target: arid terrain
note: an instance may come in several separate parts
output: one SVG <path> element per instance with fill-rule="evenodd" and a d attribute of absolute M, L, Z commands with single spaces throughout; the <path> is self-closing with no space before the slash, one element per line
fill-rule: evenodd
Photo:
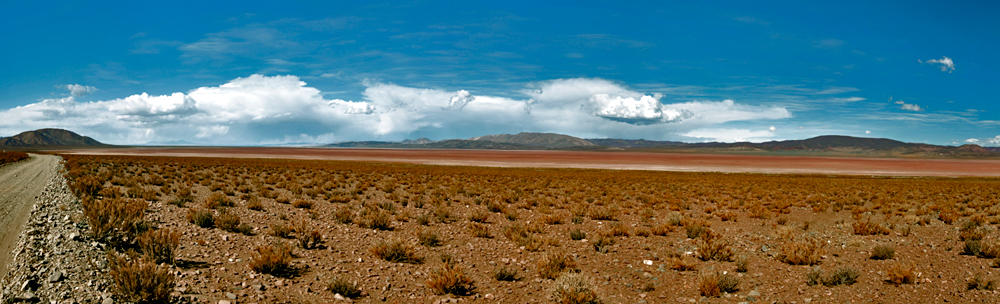
<path fill-rule="evenodd" d="M 643 170 L 700 172 L 733 172 L 855 175 L 897 176 L 970 176 L 993 177 L 1000 176 L 1000 160 L 899 158 L 832 157 L 677 153 L 629 152 L 549 151 L 528 150 L 520 151 L 486 150 L 380 149 L 310 148 L 266 148 L 174 147 L 168 148 L 151 147 L 147 148 L 97 148 L 57 151 L 61 153 L 89 155 L 113 155 L 258 158 L 364 161 L 391 162 L 422 164 L 509 167 L 572 168 Z"/>
<path fill-rule="evenodd" d="M 993 178 L 892 177 L 724 173 L 699 173 L 543 168 L 506 168 L 312 160 L 66 155 L 67 177 L 89 214 L 134 214 L 114 221 L 123 225 L 105 225 L 93 215 L 88 222 L 91 228 L 105 226 L 105 232 L 88 236 L 106 243 L 141 266 L 161 256 L 160 275 L 174 279 L 173 298 L 185 301 L 252 303 L 328 303 L 340 294 L 359 302 L 432 303 L 446 299 L 490 303 L 587 303 L 593 296 L 605 303 L 752 302 L 838 303 L 851 302 L 909 303 L 918 298 L 933 302 L 994 302 L 1000 244 L 995 226 L 1000 222 L 1000 181 Z M 179 238 L 171 259 L 151 244 L 152 234 Z M 123 212 L 96 212 L 104 208 Z"/>
<path fill-rule="evenodd" d="M 3 164 L 0 168 L 0 231 L 19 231 L 27 219 L 35 198 L 41 193 L 48 180 L 56 174 L 55 169 L 60 157 L 48 155 L 35 155 L 29 159 L 13 164 Z M 17 240 L 18 233 L 3 233 L 0 237 L 0 277 L 7 272 L 5 265 L 10 261 L 10 254 Z"/>

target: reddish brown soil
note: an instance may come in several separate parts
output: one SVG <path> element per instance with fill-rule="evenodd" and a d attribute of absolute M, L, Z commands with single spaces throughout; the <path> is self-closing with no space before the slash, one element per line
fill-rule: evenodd
<path fill-rule="evenodd" d="M 969 290 L 967 282 L 979 274 L 985 280 L 998 281 L 993 259 L 964 255 L 961 228 L 976 220 L 982 221 L 983 246 L 1000 246 L 995 237 L 999 221 L 997 179 L 848 177 L 573 170 L 502 169 L 437 166 L 408 166 L 342 162 L 178 158 L 110 157 L 90 161 L 105 163 L 88 169 L 87 177 L 108 173 L 112 180 L 104 185 L 125 192 L 128 186 L 162 193 L 151 200 L 146 220 L 181 233 L 176 296 L 215 304 L 232 294 L 238 303 L 334 303 L 326 283 L 336 276 L 356 281 L 366 295 L 354 300 L 363 303 L 435 303 L 452 295 L 436 295 L 428 286 L 431 273 L 443 265 L 439 256 L 451 255 L 478 287 L 473 295 L 454 298 L 473 303 L 552 303 L 553 280 L 540 278 L 539 261 L 551 254 L 570 255 L 604 303 L 942 303 L 997 303 L 996 291 Z M 636 154 L 614 153 L 293 149 L 173 149 L 165 150 L 142 149 L 143 154 L 180 153 L 250 157 L 348 157 L 429 162 L 444 161 L 449 152 L 473 164 L 472 155 L 505 155 L 513 163 L 524 164 L 512 154 L 536 161 L 562 155 L 560 165 L 597 162 L 597 154 L 627 160 Z M 303 221 L 323 235 L 324 245 L 317 249 L 294 248 L 294 265 L 302 274 L 284 278 L 250 271 L 247 260 L 257 257 L 256 246 L 285 242 L 295 248 L 296 232 L 288 240 L 270 235 L 278 224 L 287 224 Z M 805 240 L 816 240 L 823 244 L 818 266 L 827 274 L 844 266 L 858 271 L 857 284 L 836 286 L 808 285 L 806 278 L 812 267 L 782 262 L 783 248 Z M 227 209 L 253 228 L 251 236 L 197 226 L 184 219 L 189 209 L 199 208 L 210 194 L 224 192 L 236 205 Z M 734 261 L 702 261 L 694 258 L 704 243 L 688 237 L 687 229 L 707 224 L 738 255 L 749 259 L 747 272 L 738 272 Z M 401 240 L 413 247 L 424 262 L 416 264 L 387 262 L 378 258 L 369 249 L 387 238 Z M 739 290 L 717 297 L 701 297 L 699 275 L 724 270 L 740 278 Z M 529 249 L 504 236 L 504 230 L 515 225 L 540 226 L 534 236 L 541 246 Z M 392 210 L 392 230 L 373 230 L 357 224 L 365 218 L 361 210 Z M 896 285 L 887 282 L 891 266 L 915 264 L 915 283 Z M 695 164 L 698 158 L 736 163 L 752 158 L 721 155 L 651 155 L 663 158 L 676 157 Z M 472 214 L 487 213 L 485 224 L 492 238 L 475 237 L 470 231 Z M 858 235 L 852 226 L 868 219 L 888 229 L 885 234 Z M 616 226 L 629 233 L 613 237 L 605 253 L 596 251 L 593 242 Z M 196 198 L 182 207 L 170 204 L 183 185 L 190 185 Z M 521 280 L 513 282 L 496 281 L 492 275 L 502 266 L 516 270 Z M 891 260 L 870 260 L 875 245 L 888 245 L 896 250 Z M 421 246 L 418 241 L 421 230 L 439 234 L 440 246 Z M 695 271 L 671 270 L 673 254 L 695 263 Z M 281 197 L 314 201 L 310 210 L 279 202 Z M 250 210 L 244 197 L 259 197 L 264 210 Z M 354 223 L 339 223 L 335 220 L 343 209 L 351 212 Z M 571 240 L 568 232 L 578 229 L 586 233 L 586 240 Z M 654 227 L 669 224 L 671 229 L 662 235 L 648 234 Z M 487 204 L 507 201 L 502 212 L 490 212 Z M 600 210 L 613 210 L 613 220 L 595 219 Z M 164 177 L 163 187 L 144 183 L 155 175 Z M 350 195 L 351 201 L 335 203 L 327 195 Z M 939 219 L 938 211 L 958 217 L 946 223 Z M 544 224 L 551 216 L 562 219 L 558 223 Z"/>
<path fill-rule="evenodd" d="M 130 148 L 73 150 L 60 152 L 71 154 L 205 157 L 263 158 L 369 161 L 413 163 L 419 164 L 512 167 L 575 168 L 708 172 L 735 172 L 901 176 L 972 176 L 991 177 L 1000 176 L 1000 160 L 930 159 L 874 158 L 795 156 L 778 156 L 711 154 L 622 152 L 541 151 L 453 150 L 381 149 L 296 148 Z"/>

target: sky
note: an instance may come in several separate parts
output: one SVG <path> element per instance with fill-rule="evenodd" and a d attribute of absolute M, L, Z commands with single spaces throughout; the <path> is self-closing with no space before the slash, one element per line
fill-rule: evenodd
<path fill-rule="evenodd" d="M 618 138 L 696 142 L 773 141 L 832 135 L 887 138 L 924 144 L 1000 146 L 1000 106 L 995 95 L 999 85 L 1000 3 L 988 1 L 542 1 L 388 1 L 377 5 L 362 1 L 211 1 L 185 2 L 2 1 L 0 8 L 0 137 L 41 128 L 64 128 L 112 145 L 181 142 L 217 145 L 270 145 L 327 143 L 360 140 L 392 141 L 425 137 L 436 140 L 525 132 L 553 132 L 585 138 Z"/>

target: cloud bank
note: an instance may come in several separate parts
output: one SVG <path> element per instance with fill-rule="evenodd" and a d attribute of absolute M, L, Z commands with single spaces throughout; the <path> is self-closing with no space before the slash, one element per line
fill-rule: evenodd
<path fill-rule="evenodd" d="M 783 119 L 791 117 L 791 112 L 783 107 L 740 104 L 732 100 L 662 103 L 660 95 L 637 92 L 612 81 L 588 78 L 558 79 L 527 84 L 524 90 L 510 93 L 513 97 L 478 95 L 466 90 L 453 91 L 429 88 L 415 88 L 386 83 L 366 82 L 361 100 L 326 99 L 320 90 L 310 87 L 297 76 L 264 76 L 255 74 L 220 85 L 164 95 L 138 94 L 110 100 L 80 102 L 75 99 L 94 88 L 84 87 L 69 97 L 45 100 L 0 112 L 0 134 L 14 134 L 26 130 L 49 127 L 66 128 L 113 144 L 140 144 L 152 141 L 184 140 L 212 144 L 276 144 L 300 142 L 321 143 L 350 140 L 400 140 L 415 134 L 442 134 L 443 138 L 461 138 L 508 132 L 553 132 L 585 137 L 615 137 L 661 139 L 685 136 L 699 138 L 765 138 L 773 135 L 773 131 L 719 131 L 718 125 L 730 122 Z"/>

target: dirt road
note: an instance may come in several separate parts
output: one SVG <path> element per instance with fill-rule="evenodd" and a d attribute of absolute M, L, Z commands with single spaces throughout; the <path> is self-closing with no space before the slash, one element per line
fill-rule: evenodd
<path fill-rule="evenodd" d="M 0 167 L 0 232 L 0 276 L 7 274 L 7 265 L 11 258 L 10 254 L 17 241 L 18 236 L 28 217 L 36 197 L 41 194 L 47 182 L 57 173 L 56 168 L 60 158 L 56 156 L 31 154 L 29 159 L 21 162 Z"/>

